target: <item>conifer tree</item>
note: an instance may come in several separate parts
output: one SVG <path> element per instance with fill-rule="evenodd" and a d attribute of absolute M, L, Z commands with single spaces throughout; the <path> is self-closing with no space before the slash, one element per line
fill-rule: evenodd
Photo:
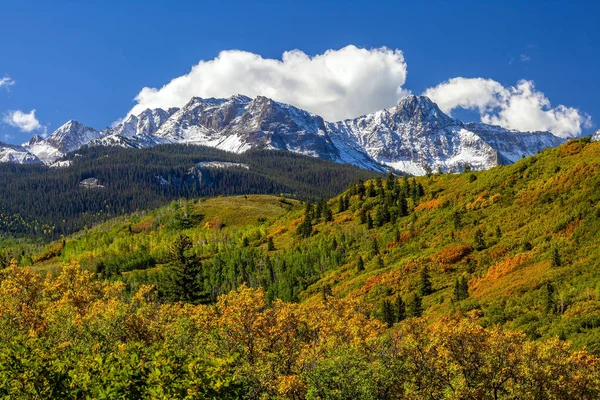
<path fill-rule="evenodd" d="M 562 264 L 562 262 L 558 248 L 559 247 L 555 247 L 553 248 L 552 257 L 552 267 L 560 267 Z"/>
<path fill-rule="evenodd" d="M 373 227 L 373 220 L 370 213 L 367 213 L 367 227 L 368 229 L 372 229 Z"/>
<path fill-rule="evenodd" d="M 546 284 L 545 291 L 545 300 L 544 298 L 545 312 L 546 314 L 550 314 L 553 313 L 555 305 L 555 291 L 553 286 L 550 282 Z"/>
<path fill-rule="evenodd" d="M 365 267 L 364 266 L 364 261 L 362 257 L 363 256 L 359 256 L 359 258 L 357 262 L 357 271 L 359 272 L 364 271 Z"/>
<path fill-rule="evenodd" d="M 205 302 L 208 300 L 206 295 L 203 291 L 202 282 L 202 265 L 199 259 L 194 255 L 188 253 L 192 248 L 192 240 L 187 236 L 180 234 L 169 248 L 171 256 L 171 263 L 166 266 L 165 271 L 165 277 L 162 288 L 166 298 L 172 301 L 182 301 L 196 304 Z"/>
<path fill-rule="evenodd" d="M 418 293 L 415 293 L 411 298 L 408 304 L 407 308 L 407 312 L 408 316 L 413 317 L 418 317 L 422 316 L 423 309 L 422 308 L 422 300 Z"/>
<path fill-rule="evenodd" d="M 360 208 L 359 213 L 359 223 L 361 224 L 363 224 L 367 223 L 367 214 L 365 209 L 364 208 Z"/>
<path fill-rule="evenodd" d="M 399 199 L 398 203 L 399 207 L 399 216 L 401 217 L 408 216 L 409 214 L 408 208 L 408 204 L 405 197 L 402 195 Z"/>
<path fill-rule="evenodd" d="M 373 238 L 371 242 L 371 252 L 373 256 L 375 256 L 379 255 L 379 248 L 378 244 L 377 239 Z"/>
<path fill-rule="evenodd" d="M 332 222 L 333 220 L 333 214 L 326 201 L 323 206 L 323 218 L 324 218 L 326 222 Z"/>
<path fill-rule="evenodd" d="M 486 247 L 485 238 L 484 240 L 484 235 L 481 229 L 477 229 L 474 236 L 474 249 L 478 251 L 484 250 Z"/>
<path fill-rule="evenodd" d="M 419 288 L 418 291 L 420 296 L 423 297 L 428 295 L 432 293 L 432 284 L 430 280 L 430 277 L 429 272 L 427 266 L 426 266 L 421 269 Z"/>
<path fill-rule="evenodd" d="M 345 208 L 345 204 L 344 197 L 346 196 L 340 196 L 338 202 L 338 213 L 341 213 L 347 210 Z"/>
<path fill-rule="evenodd" d="M 400 322 L 406 318 L 406 306 L 403 300 L 401 295 L 398 295 L 395 300 L 395 310 L 396 322 Z"/>
<path fill-rule="evenodd" d="M 381 312 L 382 316 L 382 320 L 387 324 L 388 328 L 392 327 L 395 321 L 395 315 L 393 307 L 390 301 L 388 300 L 383 300 L 382 305 L 382 310 Z"/>
<path fill-rule="evenodd" d="M 454 229 L 458 229 L 462 228 L 462 218 L 461 213 L 457 210 L 455 210 L 453 214 L 453 221 Z"/>
<path fill-rule="evenodd" d="M 389 170 L 387 175 L 386 178 L 386 188 L 388 191 L 392 191 L 395 187 L 396 181 L 395 177 L 391 170 Z"/>
<path fill-rule="evenodd" d="M 268 237 L 267 244 L 267 249 L 268 251 L 272 251 L 276 249 L 275 248 L 274 242 L 272 237 Z"/>

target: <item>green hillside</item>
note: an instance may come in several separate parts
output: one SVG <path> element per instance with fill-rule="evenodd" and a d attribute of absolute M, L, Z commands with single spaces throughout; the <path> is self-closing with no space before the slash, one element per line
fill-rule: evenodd
<path fill-rule="evenodd" d="M 149 398 L 391 399 L 396 398 L 499 399 L 592 399 L 600 396 L 600 178 L 600 144 L 582 138 L 510 165 L 486 171 L 408 178 L 390 176 L 352 185 L 340 196 L 311 204 L 276 196 L 252 195 L 174 201 L 166 207 L 121 216 L 46 245 L 7 241 L 0 255 L 0 360 L 0 394 L 6 397 Z"/>
<path fill-rule="evenodd" d="M 582 139 L 522 160 L 515 164 L 480 172 L 367 182 L 365 187 L 353 186 L 342 195 L 341 210 L 339 197 L 329 201 L 327 206 L 332 212 L 332 220 L 327 222 L 321 205 L 313 206 L 311 214 L 312 230 L 308 238 L 297 233 L 304 220 L 305 207 L 294 201 L 265 196 L 225 197 L 199 201 L 178 201 L 167 207 L 109 221 L 91 230 L 74 235 L 44 248 L 29 249 L 30 254 L 22 257 L 22 265 L 33 261 L 34 270 L 50 270 L 64 262 L 74 261 L 111 279 L 123 279 L 131 290 L 145 282 L 161 286 L 162 266 L 170 262 L 169 247 L 180 233 L 191 237 L 194 253 L 202 260 L 201 287 L 210 301 L 244 283 L 265 288 L 269 297 L 292 301 L 313 301 L 330 292 L 333 296 L 365 299 L 373 314 L 385 319 L 383 309 L 400 295 L 406 304 L 421 300 L 424 316 L 433 319 L 448 313 L 474 311 L 484 326 L 500 325 L 525 332 L 532 338 L 556 336 L 566 338 L 595 352 L 600 352 L 600 248 L 600 145 Z M 430 276 L 431 287 L 423 288 L 424 274 Z M 373 228 L 361 222 L 362 218 L 373 220 Z"/>

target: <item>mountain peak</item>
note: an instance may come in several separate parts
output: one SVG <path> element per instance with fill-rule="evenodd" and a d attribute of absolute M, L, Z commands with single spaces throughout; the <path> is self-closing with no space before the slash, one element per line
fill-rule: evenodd
<path fill-rule="evenodd" d="M 439 110 L 438 106 L 428 97 L 420 95 L 409 95 L 401 100 L 396 107 L 397 109 L 402 108 L 408 110 L 415 110 L 419 109 L 424 110 L 429 110 L 434 109 Z"/>

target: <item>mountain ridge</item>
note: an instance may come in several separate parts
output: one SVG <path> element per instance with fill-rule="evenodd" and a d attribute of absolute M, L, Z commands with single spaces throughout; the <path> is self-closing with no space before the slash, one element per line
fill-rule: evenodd
<path fill-rule="evenodd" d="M 119 124 L 100 131 L 87 127 L 76 121 L 69 121 L 45 139 L 36 137 L 21 146 L 45 164 L 51 164 L 68 153 L 84 146 L 115 146 L 135 148 L 150 147 L 161 144 L 197 144 L 238 153 L 254 148 L 262 148 L 289 151 L 382 172 L 391 168 L 401 172 L 422 176 L 430 170 L 457 172 L 467 167 L 477 170 L 485 170 L 497 165 L 512 163 L 525 156 L 533 155 L 544 148 L 557 146 L 565 141 L 547 132 L 520 132 L 481 123 L 465 123 L 443 113 L 435 103 L 425 96 L 409 96 L 401 100 L 396 106 L 352 119 L 334 122 L 325 121 L 322 117 L 294 106 L 261 96 L 252 99 L 243 95 L 235 95 L 225 99 L 193 97 L 187 104 L 180 108 L 146 110 L 138 115 L 129 115 Z"/>

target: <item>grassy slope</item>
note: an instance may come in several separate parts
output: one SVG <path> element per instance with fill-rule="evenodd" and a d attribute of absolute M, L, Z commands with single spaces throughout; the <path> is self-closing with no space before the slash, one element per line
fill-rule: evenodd
<path fill-rule="evenodd" d="M 318 222 L 313 237 L 304 240 L 318 242 L 344 234 L 356 238 L 342 267 L 324 273 L 322 279 L 307 289 L 302 296 L 303 301 L 310 301 L 318 296 L 323 285 L 330 284 L 335 295 L 365 298 L 376 312 L 382 299 L 392 299 L 399 294 L 406 298 L 416 290 L 421 269 L 426 266 L 431 271 L 434 293 L 424 298 L 425 315 L 434 318 L 444 313 L 475 310 L 485 325 L 500 324 L 508 328 L 524 330 L 532 337 L 561 335 L 596 352 L 600 351 L 600 161 L 600 144 L 579 140 L 520 161 L 516 164 L 473 174 L 445 175 L 417 178 L 427 193 L 415 207 L 414 214 L 370 231 L 358 223 L 358 208 L 376 206 L 377 197 L 365 199 L 364 205 L 355 195 L 347 212 L 335 214 L 333 223 Z M 210 248 L 220 241 L 250 239 L 251 245 L 266 251 L 265 237 L 272 236 L 278 252 L 284 252 L 302 240 L 294 235 L 303 208 L 294 202 L 289 205 L 270 195 L 211 199 L 201 203 L 185 203 L 110 221 L 90 231 L 69 237 L 61 256 L 36 264 L 43 271 L 65 261 L 76 260 L 87 266 L 108 254 L 123 254 L 134 251 L 150 251 L 159 262 L 166 258 L 167 244 L 181 231 L 169 225 L 176 213 L 204 214 L 204 219 L 193 227 L 184 230 L 209 258 Z M 468 276 L 470 297 L 460 302 L 452 301 L 454 280 L 460 276 Z M 471 245 L 477 228 L 484 232 L 486 249 L 465 255 Z M 545 307 L 547 282 L 555 287 L 555 306 L 560 312 L 547 314 Z M 373 238 L 378 242 L 384 266 L 370 253 Z M 551 267 L 554 248 L 560 249 L 561 267 Z M 356 261 L 359 255 L 365 259 L 366 271 L 356 272 Z M 453 215 L 458 210 L 462 216 L 462 227 L 455 229 Z M 223 229 L 215 229 L 216 221 L 226 223 Z M 337 210 L 337 199 L 329 202 L 333 210 Z M 400 242 L 394 241 L 396 228 L 400 233 Z M 500 227 L 501 237 L 495 233 Z"/>

